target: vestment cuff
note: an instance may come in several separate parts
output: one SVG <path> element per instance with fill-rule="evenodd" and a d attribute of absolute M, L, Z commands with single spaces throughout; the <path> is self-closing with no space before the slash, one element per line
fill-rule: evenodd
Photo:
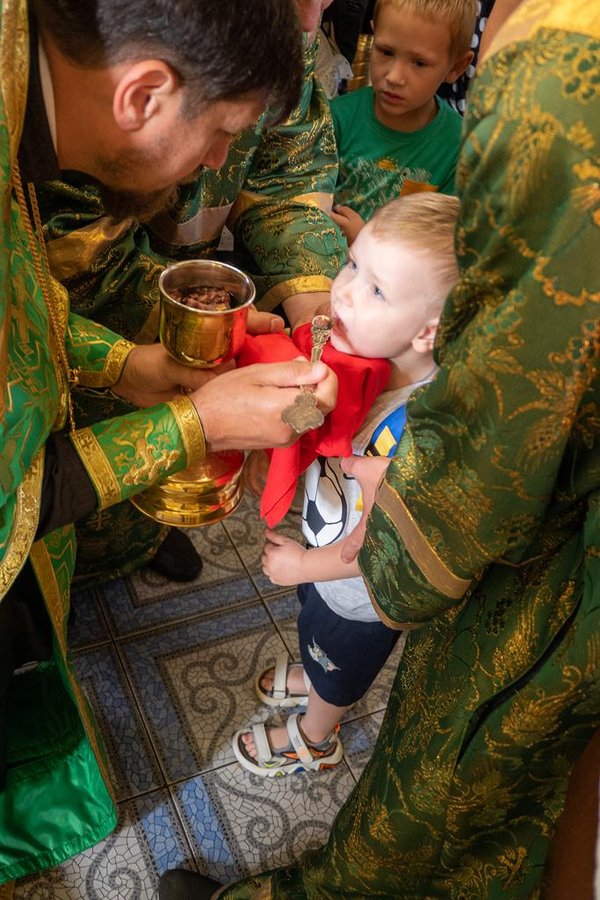
<path fill-rule="evenodd" d="M 69 436 L 91 479 L 98 497 L 98 508 L 103 509 L 130 497 L 168 476 L 184 469 L 188 464 L 202 460 L 205 452 L 204 434 L 199 417 L 189 398 L 181 397 L 171 402 L 102 422 L 74 432 Z"/>
<path fill-rule="evenodd" d="M 329 292 L 331 288 L 332 279 L 319 275 L 312 276 L 303 276 L 295 277 L 277 284 L 268 290 L 262 297 L 257 306 L 262 311 L 270 311 L 276 307 L 285 300 L 294 295 L 308 293 Z"/>

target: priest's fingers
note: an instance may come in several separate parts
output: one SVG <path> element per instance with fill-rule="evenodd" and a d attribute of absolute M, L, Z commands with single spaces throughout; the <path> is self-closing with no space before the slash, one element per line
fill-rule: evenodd
<path fill-rule="evenodd" d="M 355 560 L 362 546 L 365 535 L 368 516 L 373 506 L 378 489 L 385 475 L 390 459 L 385 457 L 353 457 L 342 460 L 342 469 L 359 482 L 362 492 L 363 513 L 358 525 L 348 536 L 342 548 L 341 557 L 344 563 L 350 563 Z"/>
<path fill-rule="evenodd" d="M 283 410 L 293 405 L 298 395 L 298 385 L 314 384 L 319 405 L 326 413 L 334 407 L 337 394 L 337 378 L 323 363 L 312 364 L 305 361 L 288 361 L 281 363 L 250 366 L 228 372 L 209 381 L 190 396 L 200 416 L 210 450 L 242 449 L 263 449 L 287 446 L 297 440 L 298 435 L 282 419 Z"/>
<path fill-rule="evenodd" d="M 259 311 L 253 306 L 251 306 L 248 313 L 247 330 L 249 334 L 260 334 L 277 333 L 283 331 L 285 323 L 282 317 L 271 313 Z"/>

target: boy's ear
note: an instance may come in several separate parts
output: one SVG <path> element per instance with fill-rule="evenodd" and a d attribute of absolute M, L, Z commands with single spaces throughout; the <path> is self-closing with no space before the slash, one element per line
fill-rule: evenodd
<path fill-rule="evenodd" d="M 429 353 L 433 352 L 437 330 L 438 328 L 440 317 L 436 316 L 428 321 L 421 330 L 415 337 L 412 342 L 413 349 L 420 353 Z"/>
<path fill-rule="evenodd" d="M 473 51 L 469 51 L 458 59 L 455 62 L 453 66 L 446 76 L 444 81 L 449 84 L 453 84 L 465 71 L 472 61 L 474 57 Z"/>

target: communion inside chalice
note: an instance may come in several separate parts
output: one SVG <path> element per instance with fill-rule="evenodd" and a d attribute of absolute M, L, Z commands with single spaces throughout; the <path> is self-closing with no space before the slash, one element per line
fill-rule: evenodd
<path fill-rule="evenodd" d="M 240 350 L 245 339 L 248 310 L 255 297 L 255 288 L 251 279 L 235 266 L 212 260 L 192 260 L 173 264 L 164 270 L 159 278 L 160 301 L 159 337 L 166 350 L 181 363 L 195 368 L 211 368 L 232 359 Z M 133 502 L 142 512 L 161 523 L 183 527 L 193 527 L 218 521 L 233 512 L 241 500 L 243 489 L 241 474 L 244 462 L 244 452 L 234 450 L 207 454 L 204 460 L 150 488 L 134 498 Z"/>

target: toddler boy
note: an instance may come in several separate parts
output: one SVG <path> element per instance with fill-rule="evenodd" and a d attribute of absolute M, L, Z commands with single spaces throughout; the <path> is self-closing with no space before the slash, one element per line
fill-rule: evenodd
<path fill-rule="evenodd" d="M 298 623 L 302 663 L 288 665 L 286 653 L 281 655 L 276 666 L 259 675 L 255 684 L 258 697 L 270 706 L 290 707 L 307 702 L 306 714 L 290 716 L 286 727 L 267 729 L 261 724 L 234 736 L 233 747 L 237 760 L 252 773 L 265 776 L 334 766 L 342 759 L 342 747 L 336 730 L 345 711 L 367 691 L 395 645 L 399 633 L 382 624 L 374 608 L 356 563 L 348 564 L 341 561 L 341 546 L 360 518 L 360 492 L 356 482 L 343 473 L 338 458 L 319 458 L 307 469 L 303 531 L 312 548 L 308 549 L 275 531 L 267 531 L 267 543 L 263 557 L 263 570 L 276 585 L 298 585 L 302 609 Z M 433 353 L 436 330 L 446 296 L 459 278 L 454 249 L 454 230 L 459 206 L 457 198 L 436 193 L 422 193 L 396 200 L 383 207 L 361 231 L 351 249 L 348 261 L 332 285 L 331 308 L 334 325 L 330 340 L 336 350 L 363 357 L 388 358 L 391 369 L 389 382 L 353 441 L 354 454 L 393 455 L 404 427 L 407 400 L 413 391 L 433 378 L 436 370 Z"/>

